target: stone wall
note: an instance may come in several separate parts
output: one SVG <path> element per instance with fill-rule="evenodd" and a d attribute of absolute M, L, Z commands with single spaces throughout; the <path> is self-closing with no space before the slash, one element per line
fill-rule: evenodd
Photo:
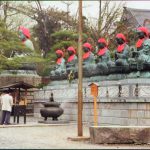
<path fill-rule="evenodd" d="M 97 109 L 98 111 L 98 124 L 101 125 L 143 125 L 150 125 L 150 103 L 123 103 L 112 103 L 114 102 L 106 103 L 100 103 L 99 101 Z M 60 118 L 63 119 L 67 119 L 72 121 L 76 121 L 77 119 L 77 104 L 75 103 L 63 103 L 62 106 L 64 109 L 64 115 Z M 93 124 L 94 117 L 93 114 L 93 103 L 89 103 L 89 102 L 83 104 L 83 121 L 88 123 Z"/>
<path fill-rule="evenodd" d="M 97 99 L 98 121 L 98 125 L 119 125 L 123 126 L 128 125 L 150 125 L 150 79 L 127 79 L 129 80 L 111 81 L 107 81 L 99 82 L 100 87 L 99 88 L 99 94 Z M 42 103 L 48 101 L 51 91 L 54 95 L 54 100 L 61 103 L 61 106 L 64 110 L 64 114 L 59 118 L 63 120 L 77 121 L 77 81 L 70 85 L 66 81 L 51 82 L 48 86 L 41 90 L 35 91 L 34 96 L 34 115 L 40 117 L 40 110 L 43 106 Z M 90 94 L 90 87 L 88 86 L 91 82 L 84 81 L 83 84 L 83 121 L 88 123 L 93 124 L 93 118 L 94 120 L 93 111 L 93 98 Z M 121 84 L 121 89 L 120 87 Z"/>

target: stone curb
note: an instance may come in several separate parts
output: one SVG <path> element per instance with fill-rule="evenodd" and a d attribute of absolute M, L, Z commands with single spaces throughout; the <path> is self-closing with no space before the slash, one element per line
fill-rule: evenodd
<path fill-rule="evenodd" d="M 90 137 L 80 136 L 82 137 L 76 136 L 78 137 L 68 137 L 67 140 L 74 141 L 89 141 L 90 139 Z"/>
<path fill-rule="evenodd" d="M 54 126 L 63 126 L 74 125 L 77 123 L 70 123 L 66 124 L 21 124 L 17 125 L 19 124 L 11 125 L 0 125 L 0 128 L 8 128 L 21 127 L 41 127 Z"/>

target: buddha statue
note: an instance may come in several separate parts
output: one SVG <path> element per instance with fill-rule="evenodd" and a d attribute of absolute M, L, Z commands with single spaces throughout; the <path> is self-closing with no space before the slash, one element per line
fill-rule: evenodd
<path fill-rule="evenodd" d="M 139 71 L 144 69 L 144 65 L 150 65 L 150 42 L 148 29 L 145 27 L 141 27 L 137 28 L 137 30 L 138 40 L 136 44 L 136 48 L 137 50 L 133 52 L 133 56 L 137 62 L 137 70 L 139 70 Z"/>
<path fill-rule="evenodd" d="M 102 74 L 107 74 L 109 70 L 109 66 L 110 67 L 112 63 L 110 55 L 110 52 L 107 47 L 107 43 L 105 39 L 104 38 L 100 38 L 98 41 L 98 45 L 97 60 L 97 65 L 96 69 L 97 68 L 96 70 L 100 70 L 98 71 Z"/>
<path fill-rule="evenodd" d="M 115 66 L 120 66 L 129 67 L 128 59 L 129 55 L 129 46 L 127 45 L 125 36 L 121 33 L 118 33 L 116 36 L 116 41 L 118 45 L 116 50 L 115 51 Z"/>
<path fill-rule="evenodd" d="M 30 39 L 30 33 L 29 29 L 26 28 L 22 26 L 20 26 L 18 30 L 19 30 L 19 36 L 23 43 L 26 47 L 32 50 L 34 50 L 34 47 L 32 41 Z"/>
<path fill-rule="evenodd" d="M 95 72 L 95 68 L 96 66 L 95 61 L 95 57 L 93 53 L 92 52 L 92 47 L 90 43 L 84 43 L 83 46 L 83 52 L 84 50 L 83 59 L 83 75 L 87 77 L 92 76 Z"/>
<path fill-rule="evenodd" d="M 71 71 L 75 72 L 73 73 L 77 72 L 77 60 L 76 51 L 74 47 L 70 46 L 71 47 L 68 47 L 67 51 L 69 56 L 67 61 L 66 68 L 68 75 L 70 72 Z"/>
<path fill-rule="evenodd" d="M 53 76 L 60 76 L 66 74 L 65 58 L 64 60 L 63 56 L 64 54 L 62 50 L 56 50 L 56 57 L 57 55 L 56 66 L 55 64 L 54 70 L 51 71 L 50 75 Z"/>
<path fill-rule="evenodd" d="M 93 53 L 92 52 L 92 47 L 90 43 L 84 43 L 83 46 L 83 52 L 84 50 L 83 59 L 83 65 L 88 65 L 89 63 L 92 64 L 90 63 L 95 63 L 95 58 Z"/>

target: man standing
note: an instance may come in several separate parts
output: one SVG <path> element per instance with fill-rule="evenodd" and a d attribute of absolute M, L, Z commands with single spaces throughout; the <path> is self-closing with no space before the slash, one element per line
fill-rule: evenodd
<path fill-rule="evenodd" d="M 6 125 L 10 124 L 10 117 L 12 109 L 13 102 L 13 98 L 11 95 L 10 96 L 8 91 L 5 91 L 3 95 L 2 94 L 1 98 L 2 112 L 1 125 L 5 124 Z"/>

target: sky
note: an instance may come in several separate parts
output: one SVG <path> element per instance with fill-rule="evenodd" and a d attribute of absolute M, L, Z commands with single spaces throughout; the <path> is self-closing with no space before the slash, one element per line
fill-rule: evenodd
<path fill-rule="evenodd" d="M 98 18 L 99 2 L 97 1 L 92 0 L 90 1 L 83 1 L 83 15 L 87 17 L 96 18 Z M 121 2 L 125 3 L 125 5 L 126 7 L 142 9 L 150 9 L 150 1 L 131 1 L 127 0 L 129 1 L 123 1 Z M 51 7 L 56 7 L 60 9 L 61 10 L 67 10 L 67 8 L 66 4 L 65 4 L 61 1 L 47 1 L 43 2 L 44 5 L 42 6 L 46 7 L 50 6 Z M 76 15 L 78 7 L 78 1 L 69 1 L 71 4 L 69 8 L 70 12 L 72 15 Z M 117 5 L 119 5 L 121 1 L 111 1 L 112 5 L 115 3 Z M 104 2 L 105 1 L 102 1 L 102 6 Z"/>

